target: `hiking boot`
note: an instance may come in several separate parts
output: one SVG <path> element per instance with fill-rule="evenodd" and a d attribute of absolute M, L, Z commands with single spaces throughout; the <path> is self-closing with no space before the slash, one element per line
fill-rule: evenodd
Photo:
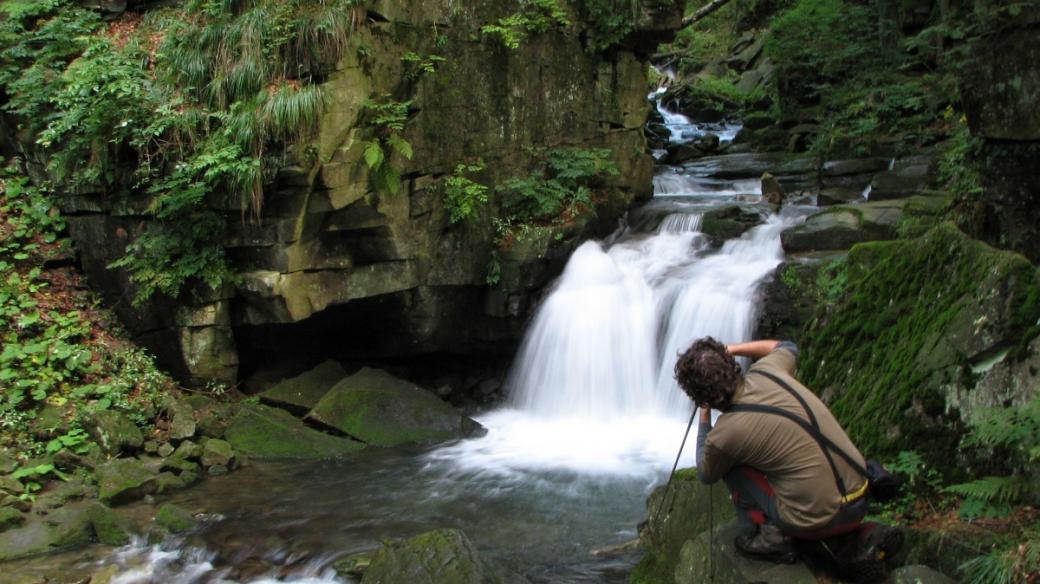
<path fill-rule="evenodd" d="M 736 549 L 741 553 L 753 559 L 768 561 L 777 563 L 792 564 L 798 560 L 793 539 L 785 534 L 776 526 L 767 523 L 759 526 L 758 532 L 753 535 L 739 535 L 734 541 Z"/>

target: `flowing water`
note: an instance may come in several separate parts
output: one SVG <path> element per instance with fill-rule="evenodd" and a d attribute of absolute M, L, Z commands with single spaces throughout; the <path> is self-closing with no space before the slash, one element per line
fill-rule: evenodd
<path fill-rule="evenodd" d="M 589 240 L 578 248 L 534 317 L 507 380 L 508 404 L 475 417 L 490 430 L 486 436 L 427 450 L 371 450 L 348 460 L 318 463 L 257 463 L 178 495 L 175 501 L 190 509 L 205 509 L 212 515 L 190 536 L 152 544 L 141 541 L 93 562 L 118 566 L 117 584 L 156 582 L 341 582 L 329 566 L 339 556 L 378 548 L 382 538 L 410 536 L 437 527 L 460 527 L 485 555 L 536 582 L 625 582 L 637 552 L 597 559 L 589 551 L 634 539 L 649 492 L 666 479 L 692 410 L 671 376 L 676 354 L 697 337 L 710 334 L 727 343 L 748 339 L 755 319 L 755 287 L 783 258 L 778 234 L 799 218 L 770 214 L 763 224 L 717 248 L 699 231 L 703 212 L 735 201 L 755 209 L 761 195 L 755 182 L 712 181 L 681 169 L 661 167 L 654 181 L 656 198 L 631 218 L 630 226 L 607 243 Z M 668 118 L 676 142 L 714 131 L 729 140 L 734 129 L 701 127 L 684 118 Z"/>

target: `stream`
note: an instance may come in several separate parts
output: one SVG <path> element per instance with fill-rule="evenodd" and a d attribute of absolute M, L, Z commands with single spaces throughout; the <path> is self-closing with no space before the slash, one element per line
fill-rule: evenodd
<path fill-rule="evenodd" d="M 428 449 L 369 450 L 345 460 L 320 462 L 256 462 L 230 475 L 213 478 L 172 498 L 180 506 L 209 513 L 199 529 L 187 536 L 149 543 L 142 539 L 89 563 L 119 566 L 113 584 L 223 582 L 345 582 L 329 566 L 339 557 L 379 548 L 382 538 L 411 536 L 438 527 L 460 527 L 486 557 L 535 582 L 626 582 L 639 551 L 597 558 L 590 551 L 635 539 L 649 493 L 666 480 L 692 410 L 671 377 L 676 355 L 694 339 L 709 334 L 727 343 L 747 340 L 755 327 L 755 287 L 783 258 L 779 232 L 803 218 L 805 211 L 787 206 L 779 216 L 762 207 L 758 181 L 725 181 L 704 179 L 693 164 L 686 168 L 658 167 L 654 199 L 631 215 L 627 227 L 604 242 L 586 241 L 575 252 L 533 320 L 507 380 L 508 404 L 474 417 L 489 430 L 488 435 Z M 734 202 L 759 211 L 768 219 L 739 238 L 715 247 L 699 229 L 703 212 Z M 687 141 L 711 132 L 728 142 L 740 131 L 738 125 L 701 126 L 657 104 L 675 141 Z M 684 453 L 683 465 L 692 464 L 692 447 Z"/>

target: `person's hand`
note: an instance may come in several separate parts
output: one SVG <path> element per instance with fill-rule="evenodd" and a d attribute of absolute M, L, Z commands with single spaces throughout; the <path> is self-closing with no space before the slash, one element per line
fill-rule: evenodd
<path fill-rule="evenodd" d="M 710 408 L 701 405 L 700 410 L 700 423 L 710 423 L 711 417 Z"/>

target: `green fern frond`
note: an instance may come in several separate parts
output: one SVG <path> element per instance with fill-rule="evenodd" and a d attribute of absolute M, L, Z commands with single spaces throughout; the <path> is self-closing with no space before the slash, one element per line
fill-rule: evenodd
<path fill-rule="evenodd" d="M 1018 499 L 1022 494 L 1026 486 L 1018 476 L 1006 477 L 987 476 L 976 480 L 947 487 L 944 491 L 989 502 L 996 502 L 1007 503 Z"/>

